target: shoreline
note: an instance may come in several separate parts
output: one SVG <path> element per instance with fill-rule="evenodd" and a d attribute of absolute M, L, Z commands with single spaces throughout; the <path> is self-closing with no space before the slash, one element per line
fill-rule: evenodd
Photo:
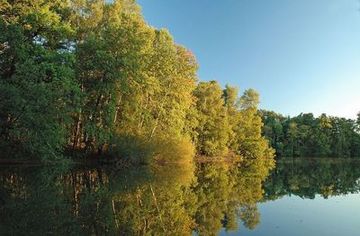
<path fill-rule="evenodd" d="M 305 161 L 309 162 L 318 161 L 339 162 L 350 161 L 348 162 L 360 161 L 360 158 L 348 157 L 344 158 L 328 157 L 307 157 L 287 158 L 283 157 L 283 158 L 276 159 L 276 163 L 300 162 Z M 63 161 L 49 161 L 43 162 L 39 160 L 32 160 L 10 159 L 0 159 L 0 167 L 9 166 L 38 166 L 53 165 L 58 164 Z M 241 158 L 238 160 L 228 157 L 221 158 L 202 156 L 195 156 L 193 160 L 194 163 L 227 163 L 242 162 Z M 106 165 L 111 165 L 111 163 L 104 163 L 99 159 L 94 159 L 92 158 L 84 160 L 78 160 L 69 158 L 71 159 L 66 160 L 72 165 L 94 165 L 99 166 Z M 170 162 L 172 163 L 160 163 L 163 164 L 180 164 L 183 162 L 174 162 L 176 163 Z"/>

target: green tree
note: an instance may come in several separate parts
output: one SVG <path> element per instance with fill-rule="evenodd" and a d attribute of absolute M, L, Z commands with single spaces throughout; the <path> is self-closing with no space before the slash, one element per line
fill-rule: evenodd
<path fill-rule="evenodd" d="M 229 126 L 227 116 L 226 109 L 222 95 L 223 93 L 219 84 L 215 81 L 211 81 L 209 82 L 200 82 L 194 92 L 196 99 L 196 108 L 198 112 L 198 126 L 196 129 L 197 137 L 195 137 L 195 142 L 199 153 L 201 154 L 213 156 L 226 154 L 228 150 L 227 144 L 228 140 Z"/>
<path fill-rule="evenodd" d="M 74 81 L 74 74 L 72 69 L 74 62 L 74 57 L 69 51 L 65 40 L 72 35 L 73 31 L 68 20 L 58 13 L 66 10 L 66 6 L 60 1 L 25 1 L 11 3 L 3 1 L 1 12 L 0 27 L 2 33 L 0 37 L 1 52 L 0 57 L 0 144 L 18 150 L 17 146 L 34 156 L 45 158 L 56 158 L 67 142 L 67 134 L 71 119 L 71 113 L 75 106 L 78 91 L 77 85 Z"/>
<path fill-rule="evenodd" d="M 327 116 L 325 113 L 316 118 L 311 113 L 307 114 L 301 114 L 295 117 L 287 118 L 272 112 L 266 111 L 261 111 L 262 118 L 265 124 L 262 132 L 276 150 L 277 157 L 357 157 L 360 155 L 359 150 L 359 137 L 357 121 L 343 118 Z"/>
<path fill-rule="evenodd" d="M 259 95 L 254 89 L 250 89 L 245 91 L 243 95 L 240 98 L 240 110 L 238 114 L 237 122 L 233 126 L 234 133 L 236 134 L 234 139 L 235 151 L 243 157 L 252 160 L 256 162 L 261 160 L 269 165 L 273 165 L 272 163 L 273 155 L 273 151 L 269 145 L 267 140 L 262 136 L 262 129 L 263 125 L 261 117 L 258 112 L 257 108 L 259 101 Z"/>

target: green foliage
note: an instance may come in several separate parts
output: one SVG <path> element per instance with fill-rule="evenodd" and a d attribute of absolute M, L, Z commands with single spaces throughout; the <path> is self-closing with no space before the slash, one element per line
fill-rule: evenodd
<path fill-rule="evenodd" d="M 132 136 L 130 135 L 126 136 L 122 135 L 120 136 L 113 136 L 111 142 L 113 144 L 108 147 L 108 152 L 111 159 L 120 159 L 125 161 L 131 164 L 137 165 L 142 164 L 149 164 L 152 157 L 153 157 L 155 148 L 154 144 L 147 142 L 147 140 L 142 139 L 136 136 Z"/>
<path fill-rule="evenodd" d="M 118 136 L 114 136 L 111 141 L 112 145 L 107 147 L 109 155 L 112 159 L 121 159 L 128 163 L 136 165 L 143 164 L 164 164 L 175 163 L 185 165 L 192 164 L 195 153 L 194 146 L 188 139 L 168 138 L 167 139 L 161 138 L 156 138 L 150 141 L 147 139 L 136 136 L 127 136 L 122 135 Z"/>
<path fill-rule="evenodd" d="M 263 134 L 275 149 L 278 157 L 360 157 L 360 148 L 359 143 L 360 135 L 358 131 L 358 126 L 355 120 L 328 116 L 324 114 L 316 118 L 311 114 L 300 114 L 299 116 L 291 118 L 282 116 L 273 112 L 265 111 L 260 111 L 264 123 Z"/>
<path fill-rule="evenodd" d="M 155 144 L 154 155 L 154 160 L 158 163 L 176 163 L 184 165 L 193 163 L 193 158 L 195 154 L 195 149 L 193 144 L 187 139 L 168 138 L 166 139 L 160 139 L 156 140 Z"/>
<path fill-rule="evenodd" d="M 249 89 L 244 92 L 243 96 L 241 96 L 239 104 L 240 104 L 240 113 L 239 111 L 237 122 L 233 125 L 233 129 L 236 134 L 233 144 L 236 148 L 235 150 L 240 154 L 245 157 L 249 157 L 253 159 L 258 159 L 271 160 L 273 156 L 272 151 L 268 144 L 267 140 L 263 138 L 261 133 L 261 129 L 263 125 L 261 118 L 257 112 L 257 108 L 259 101 L 259 95 L 255 90 Z"/>
<path fill-rule="evenodd" d="M 238 99 L 237 89 L 227 85 L 224 91 L 216 81 L 197 83 L 197 63 L 193 54 L 185 48 L 175 43 L 169 32 L 164 29 L 155 29 L 146 23 L 136 2 L 127 0 L 120 0 L 109 3 L 103 0 L 41 1 L 25 1 L 2 1 L 0 25 L 0 74 L 0 146 L 2 150 L 21 150 L 25 153 L 45 160 L 58 157 L 65 151 L 83 152 L 92 155 L 103 154 L 135 163 L 166 162 L 183 162 L 190 163 L 195 154 L 218 156 L 229 154 L 247 156 L 251 153 L 253 159 L 270 160 L 272 156 L 267 144 L 260 135 L 261 121 L 256 112 L 259 96 L 254 90 L 247 90 L 242 97 Z"/>
<path fill-rule="evenodd" d="M 197 137 L 194 137 L 199 153 L 201 154 L 213 156 L 226 154 L 228 150 L 227 146 L 228 140 L 228 132 L 229 126 L 227 118 L 226 109 L 222 95 L 222 89 L 216 81 L 209 82 L 200 82 L 194 92 L 194 94 L 197 99 L 196 104 L 196 108 L 198 115 L 198 125 L 196 128 Z"/>
<path fill-rule="evenodd" d="M 56 13 L 61 7 L 60 0 L 52 3 L 40 1 L 33 4 L 30 2 L 10 4 L 6 2 L 7 7 L 0 21 L 0 28 L 2 32 L 0 39 L 1 48 L 0 71 L 0 141 L 1 145 L 11 149 L 16 149 L 20 148 L 33 156 L 38 156 L 44 158 L 56 158 L 66 142 L 66 134 L 70 120 L 70 113 L 75 105 L 78 90 L 74 78 L 73 67 L 74 59 L 72 54 L 61 50 L 63 41 L 71 31 L 67 22 L 62 22 L 60 15 Z"/>

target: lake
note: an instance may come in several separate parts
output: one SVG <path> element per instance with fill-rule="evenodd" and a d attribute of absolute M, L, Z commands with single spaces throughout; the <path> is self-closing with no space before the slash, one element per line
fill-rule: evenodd
<path fill-rule="evenodd" d="M 193 234 L 208 235 L 272 235 L 276 236 L 289 235 L 340 235 L 345 236 L 359 235 L 360 229 L 360 162 L 347 160 L 317 159 L 304 159 L 306 160 L 279 161 L 272 172 L 253 164 L 201 163 L 194 165 L 157 165 L 121 170 L 109 167 L 78 166 L 68 167 L 0 166 L 0 235 L 189 235 Z"/>

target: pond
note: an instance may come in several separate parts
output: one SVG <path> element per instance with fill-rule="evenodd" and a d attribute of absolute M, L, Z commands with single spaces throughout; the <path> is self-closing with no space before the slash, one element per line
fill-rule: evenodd
<path fill-rule="evenodd" d="M 360 162 L 347 160 L 315 159 L 298 160 L 277 162 L 276 168 L 269 173 L 267 169 L 257 165 L 221 163 L 199 163 L 195 165 L 157 165 L 121 170 L 109 167 L 76 166 L 71 168 L 2 166 L 0 170 L 0 235 L 190 235 L 194 234 L 205 235 L 272 235 L 276 236 L 287 235 L 358 235 L 360 231 L 360 180 Z"/>

